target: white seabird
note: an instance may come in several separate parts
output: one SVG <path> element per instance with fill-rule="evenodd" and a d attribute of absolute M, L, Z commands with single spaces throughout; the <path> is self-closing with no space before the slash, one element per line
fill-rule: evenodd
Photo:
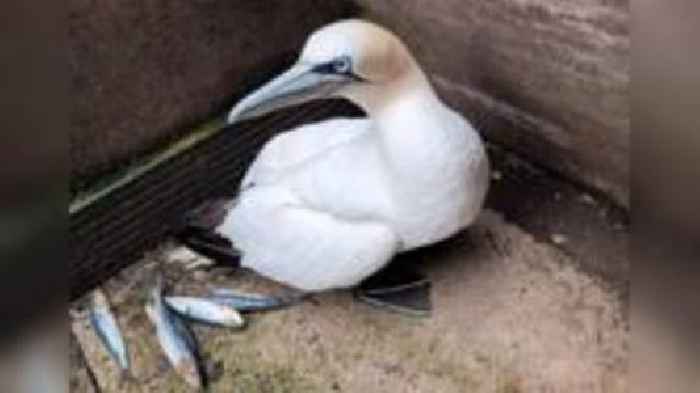
<path fill-rule="evenodd" d="M 407 47 L 393 33 L 372 23 L 360 20 L 345 20 L 325 26 L 310 36 L 297 62 L 287 71 L 244 98 L 229 112 L 229 124 L 262 115 L 273 110 L 319 98 L 344 97 L 366 111 L 367 118 L 336 118 L 302 126 L 277 135 L 266 144 L 249 168 L 241 184 L 239 196 L 215 230 L 241 252 L 241 264 L 267 277 L 308 292 L 353 287 L 385 266 L 395 254 L 446 239 L 471 224 L 482 208 L 489 182 L 489 164 L 481 138 L 469 122 L 442 102 Z"/>

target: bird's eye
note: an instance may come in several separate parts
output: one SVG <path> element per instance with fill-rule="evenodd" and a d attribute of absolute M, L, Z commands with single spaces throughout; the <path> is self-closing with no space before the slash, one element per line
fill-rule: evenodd
<path fill-rule="evenodd" d="M 346 56 L 342 56 L 327 62 L 319 64 L 313 67 L 313 72 L 321 74 L 351 75 L 353 75 L 352 67 L 352 63 L 350 57 Z"/>
<path fill-rule="evenodd" d="M 350 72 L 351 68 L 351 61 L 349 57 L 345 56 L 339 58 L 334 60 L 332 64 L 333 68 L 333 71 L 338 74 L 346 74 Z"/>

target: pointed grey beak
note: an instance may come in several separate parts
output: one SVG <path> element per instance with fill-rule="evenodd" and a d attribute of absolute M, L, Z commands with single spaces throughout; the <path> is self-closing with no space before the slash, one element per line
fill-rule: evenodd
<path fill-rule="evenodd" d="M 227 120 L 229 124 L 260 116 L 282 108 L 296 105 L 316 99 L 326 98 L 332 95 L 353 79 L 343 75 L 318 73 L 313 71 L 313 65 L 303 64 L 297 64 L 285 72 L 245 97 L 234 106 L 229 113 Z"/>

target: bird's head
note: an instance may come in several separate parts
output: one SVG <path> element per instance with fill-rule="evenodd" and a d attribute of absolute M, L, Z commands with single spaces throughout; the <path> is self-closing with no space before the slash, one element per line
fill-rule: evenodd
<path fill-rule="evenodd" d="M 357 19 L 336 22 L 323 27 L 312 34 L 307 41 L 296 63 L 288 70 L 245 97 L 229 112 L 228 124 L 262 115 L 281 108 L 299 104 L 316 99 L 339 97 L 347 98 L 365 109 L 375 104 L 379 96 L 388 96 L 401 82 L 409 80 L 422 81 L 423 76 L 410 53 L 398 37 L 389 31 L 375 24 Z"/>

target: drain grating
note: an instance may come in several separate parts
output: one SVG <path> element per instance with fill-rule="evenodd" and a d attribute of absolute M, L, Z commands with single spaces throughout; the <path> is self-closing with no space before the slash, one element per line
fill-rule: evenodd
<path fill-rule="evenodd" d="M 262 119 L 210 132 L 200 140 L 185 147 L 173 147 L 159 156 L 166 158 L 140 167 L 116 179 L 100 191 L 73 203 L 70 216 L 71 261 L 69 275 L 70 279 L 71 299 L 77 298 L 139 259 L 145 251 L 152 248 L 176 230 L 184 213 L 200 205 L 208 199 L 233 195 L 246 168 L 266 141 L 277 133 L 301 124 L 339 115 L 360 115 L 359 109 L 344 101 L 334 100 L 311 104 L 277 113 Z"/>

